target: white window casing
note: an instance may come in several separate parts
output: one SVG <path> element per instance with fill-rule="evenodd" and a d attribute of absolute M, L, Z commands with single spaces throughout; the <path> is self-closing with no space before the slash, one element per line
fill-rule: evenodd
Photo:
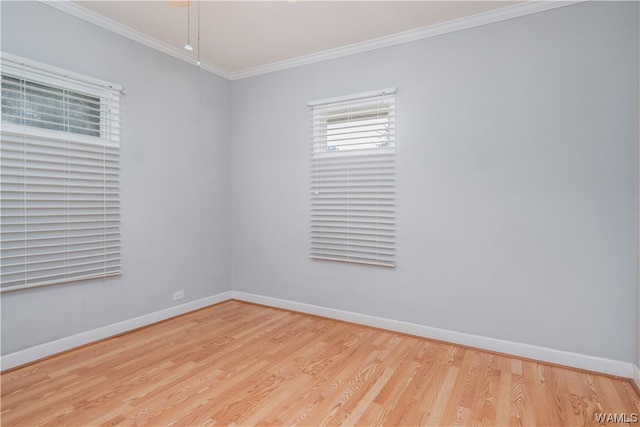
<path fill-rule="evenodd" d="M 122 87 L 7 54 L 2 52 L 0 73 L 2 77 L 2 121 L 0 135 L 0 185 L 1 191 L 0 220 L 0 292 L 122 274 L 121 255 L 119 183 L 119 100 Z"/>
<path fill-rule="evenodd" d="M 390 89 L 310 102 L 312 113 L 311 202 L 310 258 L 339 261 L 395 267 L 396 220 L 395 213 L 395 87 Z"/>

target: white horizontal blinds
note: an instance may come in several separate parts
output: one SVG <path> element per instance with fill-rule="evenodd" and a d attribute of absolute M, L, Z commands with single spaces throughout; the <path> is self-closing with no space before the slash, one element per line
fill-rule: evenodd
<path fill-rule="evenodd" d="M 2 59 L 2 125 L 0 155 L 1 186 L 0 263 L 1 291 L 5 291 L 83 279 L 104 277 L 121 273 L 119 180 L 119 92 L 107 86 L 81 84 L 64 76 Z"/>
<path fill-rule="evenodd" d="M 393 267 L 395 260 L 395 89 L 389 89 L 371 94 L 358 95 L 345 99 L 311 102 L 313 142 L 311 166 L 311 241 L 310 256 L 314 258 L 370 264 Z"/>

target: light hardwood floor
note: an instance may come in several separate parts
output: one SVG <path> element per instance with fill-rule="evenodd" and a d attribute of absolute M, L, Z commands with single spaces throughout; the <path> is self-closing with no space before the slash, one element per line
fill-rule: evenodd
<path fill-rule="evenodd" d="M 1 374 L 1 426 L 177 425 L 188 426 L 221 425 L 363 425 L 414 426 L 487 425 L 562 426 L 597 425 L 596 413 L 640 414 L 640 398 L 628 380 L 608 377 L 327 319 L 235 301 L 229 301 L 93 344 Z"/>

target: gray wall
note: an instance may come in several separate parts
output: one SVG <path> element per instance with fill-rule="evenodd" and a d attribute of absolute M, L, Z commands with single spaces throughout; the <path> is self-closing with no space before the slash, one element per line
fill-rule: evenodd
<path fill-rule="evenodd" d="M 636 136 L 638 152 L 637 151 L 638 162 L 636 170 L 637 173 L 636 178 L 636 187 L 638 226 L 638 239 L 637 243 L 638 253 L 637 260 L 638 264 L 637 291 L 637 326 L 636 341 L 637 347 L 636 362 L 636 366 L 640 368 L 640 118 L 638 119 L 637 134 Z M 636 56 L 636 87 L 637 93 L 636 104 L 639 111 L 640 109 L 640 2 L 635 2 L 636 8 L 636 41 L 638 47 L 635 52 Z"/>
<path fill-rule="evenodd" d="M 172 291 L 184 289 L 186 297 L 180 303 L 217 294 L 230 289 L 230 186 L 229 182 L 230 112 L 230 82 L 37 2 L 2 2 L 2 50 L 73 71 L 123 84 L 127 94 L 122 98 L 121 191 L 124 273 L 122 277 L 7 293 L 2 295 L 2 353 L 6 354 L 28 347 L 174 306 Z"/>
<path fill-rule="evenodd" d="M 2 354 L 170 307 L 174 290 L 185 289 L 185 302 L 231 289 L 624 361 L 638 360 L 637 251 L 637 137 L 638 115 L 636 16 L 633 3 L 586 3 L 389 48 L 238 81 L 231 83 L 36 2 L 2 2 L 2 50 L 96 77 L 123 84 L 122 204 L 125 274 L 119 278 L 2 294 Z M 309 260 L 307 254 L 309 191 L 309 141 L 307 100 L 397 86 L 398 228 L 398 267 L 393 270 Z"/>
<path fill-rule="evenodd" d="M 636 198 L 637 216 L 638 220 L 637 227 L 638 237 L 637 244 L 638 254 L 637 259 L 638 265 L 637 288 L 637 324 L 636 343 L 637 347 L 636 360 L 636 366 L 640 368 L 640 117 L 637 124 L 637 133 L 636 137 L 638 150 L 637 154 L 638 162 L 636 170 Z M 636 89 L 637 93 L 636 104 L 640 112 L 640 2 L 635 2 L 636 8 L 636 40 L 638 48 L 635 52 L 636 64 Z M 640 375 L 640 370 L 637 374 Z"/>
<path fill-rule="evenodd" d="M 232 82 L 232 288 L 237 290 L 479 335 L 629 362 L 636 360 L 637 325 L 636 169 L 637 159 L 636 20 L 633 3 L 593 3 L 589 2 L 393 47 Z M 389 87 L 397 86 L 398 268 L 383 269 L 308 259 L 309 142 L 307 101 Z"/>

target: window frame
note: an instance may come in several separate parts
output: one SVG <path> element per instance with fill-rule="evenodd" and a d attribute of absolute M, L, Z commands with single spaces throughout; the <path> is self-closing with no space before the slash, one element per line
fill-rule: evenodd
<path fill-rule="evenodd" d="M 310 258 L 389 267 L 395 267 L 395 155 L 396 151 L 395 132 L 395 118 L 396 88 L 381 90 L 310 102 L 312 126 L 311 189 Z M 373 143 L 365 133 L 372 132 L 371 126 L 363 122 L 362 116 L 381 117 L 381 113 L 385 118 L 388 131 L 386 145 L 371 147 Z M 328 150 L 328 121 L 343 120 L 346 125 L 340 130 L 346 150 Z M 358 138 L 357 142 L 349 145 L 350 137 Z"/>
<path fill-rule="evenodd" d="M 62 90 L 61 109 L 51 116 L 63 119 L 63 130 L 29 125 L 27 115 L 29 106 L 23 101 L 21 106 L 25 118 L 21 123 L 7 122 L 3 111 L 0 134 L 3 144 L 0 160 L 2 180 L 1 232 L 3 236 L 0 259 L 4 282 L 0 288 L 1 293 L 17 290 L 117 275 L 122 274 L 120 219 L 119 151 L 120 147 L 119 119 L 121 86 L 2 52 L 0 74 L 19 80 L 20 88 L 28 87 L 28 82 L 50 87 L 52 93 Z M 69 123 L 70 111 L 73 106 L 68 100 L 76 94 L 99 99 L 99 136 L 74 132 Z M 24 241 L 22 245 L 18 243 L 22 234 Z M 42 99 L 47 100 L 45 87 Z M 24 171 L 18 167 L 22 162 Z"/>
<path fill-rule="evenodd" d="M 12 95 L 6 98 L 8 106 L 4 104 L 5 98 L 3 97 L 2 112 L 18 112 L 19 115 L 10 115 L 8 121 L 3 120 L 4 125 L 41 129 L 66 133 L 73 135 L 84 135 L 104 139 L 107 129 L 108 109 L 108 103 L 103 94 L 93 90 L 70 89 L 71 84 L 56 81 L 50 82 L 39 81 L 36 77 L 31 76 L 27 77 L 19 76 L 3 71 L 1 75 L 2 88 Z M 82 101 L 86 103 L 93 103 L 93 106 L 86 107 L 77 102 L 83 98 L 89 98 Z M 72 112 L 80 115 L 86 120 L 79 120 L 71 116 Z M 92 127 L 77 126 L 77 122 L 86 124 Z M 91 133 L 77 131 L 79 130 L 91 131 Z M 59 104 L 63 108 L 57 108 L 55 104 Z M 91 121 L 85 118 L 97 119 Z M 29 124 L 28 122 L 42 124 Z M 97 124 L 97 129 L 92 128 Z"/>
<path fill-rule="evenodd" d="M 64 133 L 64 138 L 80 142 L 101 144 L 105 140 L 117 142 L 119 138 L 119 123 L 114 127 L 110 116 L 119 116 L 119 106 L 120 100 L 118 94 L 124 93 L 124 89 L 122 85 L 104 81 L 83 75 L 4 52 L 0 52 L 2 63 L 0 74 L 19 79 L 95 97 L 100 99 L 100 136 L 96 136 L 31 126 L 1 121 L 3 131 L 18 133 L 51 138 Z M 105 91 L 109 91 L 113 96 L 105 97 Z"/>

